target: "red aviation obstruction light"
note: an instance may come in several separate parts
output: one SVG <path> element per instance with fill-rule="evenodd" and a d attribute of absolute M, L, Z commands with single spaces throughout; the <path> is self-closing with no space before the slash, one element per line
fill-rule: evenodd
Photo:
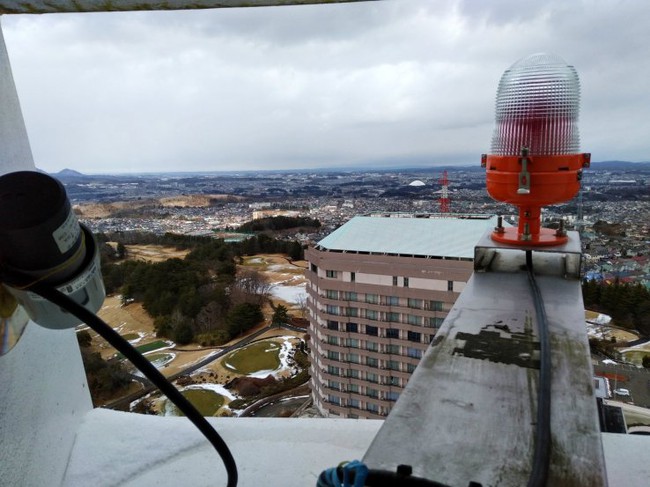
<path fill-rule="evenodd" d="M 490 154 L 483 154 L 481 163 L 486 169 L 487 191 L 493 199 L 516 205 L 519 209 L 518 228 L 504 228 L 500 223 L 492 234 L 492 239 L 501 243 L 530 246 L 550 246 L 563 244 L 568 240 L 563 226 L 558 231 L 540 227 L 541 206 L 569 201 L 579 192 L 582 169 L 589 166 L 591 154 L 579 152 L 579 135 L 578 128 L 580 85 L 576 70 L 561 58 L 550 54 L 534 54 L 518 61 L 502 74 L 497 93 L 495 125 Z"/>

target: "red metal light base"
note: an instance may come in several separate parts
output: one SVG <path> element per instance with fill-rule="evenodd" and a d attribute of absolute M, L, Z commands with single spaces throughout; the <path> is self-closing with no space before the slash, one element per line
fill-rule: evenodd
<path fill-rule="evenodd" d="M 558 234 L 556 230 L 541 227 L 538 234 L 525 236 L 524 234 L 519 233 L 518 228 L 513 227 L 503 228 L 500 230 L 495 230 L 491 236 L 492 240 L 500 243 L 520 246 L 524 245 L 534 247 L 557 246 L 567 243 L 568 237 L 565 235 Z"/>

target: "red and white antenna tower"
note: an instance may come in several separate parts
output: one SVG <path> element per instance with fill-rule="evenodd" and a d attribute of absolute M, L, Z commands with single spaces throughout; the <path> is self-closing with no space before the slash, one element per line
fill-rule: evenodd
<path fill-rule="evenodd" d="M 450 213 L 450 201 L 448 191 L 448 182 L 449 184 L 448 177 L 446 169 L 443 174 L 442 178 L 439 179 L 439 183 L 442 185 L 441 192 L 441 197 L 439 198 L 440 208 L 441 213 Z"/>

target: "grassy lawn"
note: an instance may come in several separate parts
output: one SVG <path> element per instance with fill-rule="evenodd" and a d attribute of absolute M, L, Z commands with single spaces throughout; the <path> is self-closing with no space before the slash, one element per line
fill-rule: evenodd
<path fill-rule="evenodd" d="M 201 389 L 189 389 L 181 392 L 198 410 L 203 416 L 214 416 L 219 409 L 224 404 L 225 400 L 223 396 L 211 390 Z M 180 416 L 185 416 L 172 403 L 168 403 L 167 407 L 172 408 L 173 414 Z"/>
<path fill-rule="evenodd" d="M 641 425 L 650 426 L 650 416 L 646 415 L 639 414 L 632 412 L 628 411 L 624 411 L 624 415 L 628 426 Z"/>
<path fill-rule="evenodd" d="M 593 311 L 589 310 L 585 310 L 585 316 L 587 320 L 595 320 L 600 314 L 600 313 Z"/>
<path fill-rule="evenodd" d="M 168 347 L 171 343 L 166 341 L 161 340 L 157 340 L 140 346 L 134 347 L 141 353 L 145 353 L 162 348 Z"/>
<path fill-rule="evenodd" d="M 643 357 L 647 355 L 650 356 L 650 350 L 630 350 L 622 353 L 626 360 L 638 365 L 642 364 Z"/>
<path fill-rule="evenodd" d="M 156 341 L 145 344 L 136 347 L 134 348 L 142 354 L 152 351 L 167 347 L 171 345 L 171 343 L 163 340 L 156 340 Z M 123 359 L 125 357 L 119 352 L 116 357 L 119 359 Z"/>
<path fill-rule="evenodd" d="M 264 340 L 252 344 L 232 352 L 222 359 L 224 367 L 239 374 L 248 375 L 263 370 L 274 370 L 280 367 L 281 363 L 279 357 L 281 346 L 278 342 L 269 340 Z"/>
<path fill-rule="evenodd" d="M 146 357 L 154 366 L 159 367 L 169 362 L 174 358 L 173 354 L 161 352 L 162 353 L 153 353 L 146 356 Z"/>
<path fill-rule="evenodd" d="M 127 333 L 123 335 L 121 335 L 122 337 L 123 338 L 128 341 L 134 340 L 140 337 L 138 333 Z"/>

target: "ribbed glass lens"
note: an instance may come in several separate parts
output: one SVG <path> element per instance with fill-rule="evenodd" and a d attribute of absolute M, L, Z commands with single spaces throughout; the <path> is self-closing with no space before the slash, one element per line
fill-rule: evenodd
<path fill-rule="evenodd" d="M 580 83 L 575 68 L 556 55 L 542 53 L 528 56 L 516 62 L 502 75 L 497 92 L 495 127 L 492 142 L 491 153 L 495 155 L 511 156 L 520 154 L 522 147 L 528 147 L 531 155 L 558 155 L 579 153 L 580 149 L 578 123 L 579 113 Z"/>

